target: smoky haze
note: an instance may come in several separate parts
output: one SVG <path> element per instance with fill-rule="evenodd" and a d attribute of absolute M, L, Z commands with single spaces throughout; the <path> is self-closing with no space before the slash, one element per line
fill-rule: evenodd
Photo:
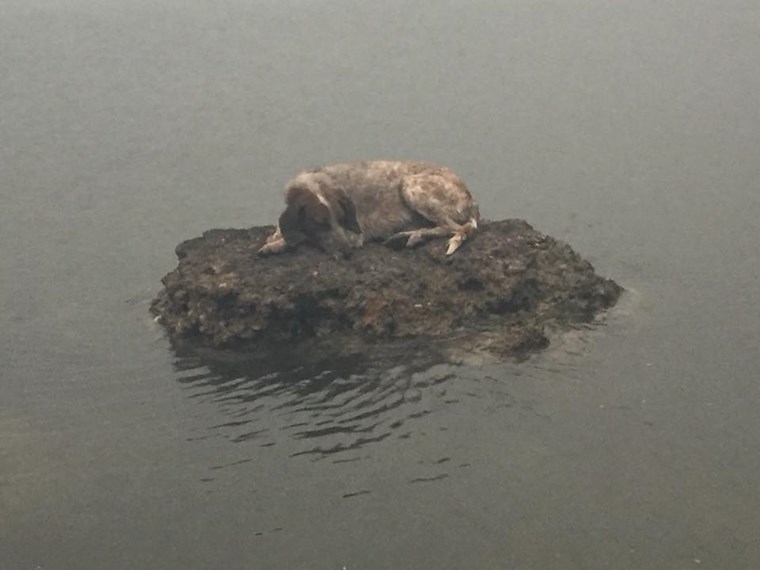
<path fill-rule="evenodd" d="M 758 371 L 760 367 L 760 188 L 760 12 L 755 1 L 616 2 L 596 0 L 402 2 L 290 1 L 0 0 L 0 403 L 0 566 L 4 568 L 300 568 L 360 570 L 394 568 L 692 568 L 747 568 L 760 566 Z M 547 352 L 524 363 L 467 362 L 458 366 L 382 355 L 368 369 L 341 362 L 319 369 L 283 361 L 283 372 L 201 361 L 173 351 L 148 314 L 148 303 L 175 262 L 174 246 L 211 228 L 272 224 L 282 207 L 281 185 L 297 170 L 337 161 L 376 158 L 431 160 L 451 166 L 468 183 L 486 219 L 520 217 L 570 244 L 629 292 L 603 326 L 558 337 Z"/>

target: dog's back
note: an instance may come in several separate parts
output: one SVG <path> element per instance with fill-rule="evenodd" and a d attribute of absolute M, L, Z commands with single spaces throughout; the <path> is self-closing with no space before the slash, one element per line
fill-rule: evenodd
<path fill-rule="evenodd" d="M 448 168 L 425 162 L 399 161 L 366 161 L 341 163 L 301 172 L 286 184 L 286 209 L 280 217 L 278 227 L 259 251 L 263 254 L 277 253 L 307 240 L 327 251 L 336 250 L 344 251 L 361 246 L 364 242 L 381 239 L 391 242 L 404 241 L 409 248 L 430 238 L 449 236 L 447 254 L 453 253 L 470 234 L 477 229 L 479 218 L 478 208 L 467 188 L 455 173 Z"/>
<path fill-rule="evenodd" d="M 366 241 L 385 238 L 402 230 L 429 225 L 432 221 L 423 216 L 405 197 L 402 184 L 417 177 L 421 179 L 440 178 L 456 191 L 447 193 L 446 184 L 430 185 L 428 197 L 442 203 L 456 200 L 458 207 L 454 207 L 453 222 L 464 224 L 474 217 L 479 219 L 476 207 L 466 186 L 450 169 L 426 162 L 404 161 L 363 161 L 336 164 L 310 171 L 304 175 L 323 177 L 325 183 L 320 184 L 323 193 L 327 195 L 333 191 L 345 191 L 354 202 L 358 221 Z"/>

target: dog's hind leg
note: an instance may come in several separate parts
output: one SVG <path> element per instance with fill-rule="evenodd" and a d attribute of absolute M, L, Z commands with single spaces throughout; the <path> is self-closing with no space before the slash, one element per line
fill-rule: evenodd
<path fill-rule="evenodd" d="M 424 228 L 413 230 L 397 232 L 385 240 L 384 244 L 389 245 L 402 240 L 406 240 L 406 247 L 414 247 L 420 244 L 425 240 L 437 237 L 444 237 L 452 234 L 453 230 L 447 227 L 439 226 L 434 227 Z"/>
<path fill-rule="evenodd" d="M 409 207 L 437 226 L 401 233 L 409 235 L 407 246 L 413 246 L 426 238 L 452 236 L 448 242 L 447 255 L 454 253 L 466 238 L 477 229 L 479 215 L 477 206 L 465 186 L 452 172 L 445 170 L 439 173 L 423 173 L 405 177 L 402 182 L 401 195 Z"/>
<path fill-rule="evenodd" d="M 444 225 L 407 231 L 399 232 L 389 237 L 384 243 L 391 244 L 406 237 L 406 247 L 413 247 L 420 244 L 425 240 L 437 237 L 441 237 L 452 236 L 448 241 L 446 254 L 450 255 L 457 251 L 461 245 L 477 228 L 477 222 L 473 220 L 461 225 L 449 219 Z"/>
<path fill-rule="evenodd" d="M 465 239 L 477 229 L 477 218 L 471 218 L 468 222 L 462 225 L 455 231 L 453 236 L 449 239 L 446 254 L 449 255 L 453 254 L 461 245 Z"/>

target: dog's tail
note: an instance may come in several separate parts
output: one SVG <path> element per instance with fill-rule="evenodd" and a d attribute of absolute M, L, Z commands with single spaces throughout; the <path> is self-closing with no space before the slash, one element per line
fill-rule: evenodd
<path fill-rule="evenodd" d="M 454 231 L 454 235 L 449 240 L 446 255 L 450 255 L 457 251 L 463 242 L 478 229 L 479 216 L 477 210 L 467 222 L 461 225 Z"/>

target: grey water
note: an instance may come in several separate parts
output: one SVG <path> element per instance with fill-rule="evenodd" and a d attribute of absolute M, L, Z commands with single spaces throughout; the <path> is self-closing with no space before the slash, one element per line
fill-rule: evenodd
<path fill-rule="evenodd" d="M 238 0 L 0 0 L 0 569 L 470 569 L 760 568 L 760 9 L 754 0 L 609 2 L 604 0 L 385 2 Z M 550 349 L 524 362 L 498 362 L 473 356 L 448 364 L 423 348 L 409 347 L 329 362 L 210 359 L 173 348 L 147 312 L 163 275 L 175 266 L 174 246 L 211 228 L 262 225 L 277 219 L 283 182 L 300 168 L 355 158 L 426 159 L 450 165 L 466 180 L 487 218 L 520 217 L 568 243 L 629 292 L 600 323 L 555 337 Z"/>

